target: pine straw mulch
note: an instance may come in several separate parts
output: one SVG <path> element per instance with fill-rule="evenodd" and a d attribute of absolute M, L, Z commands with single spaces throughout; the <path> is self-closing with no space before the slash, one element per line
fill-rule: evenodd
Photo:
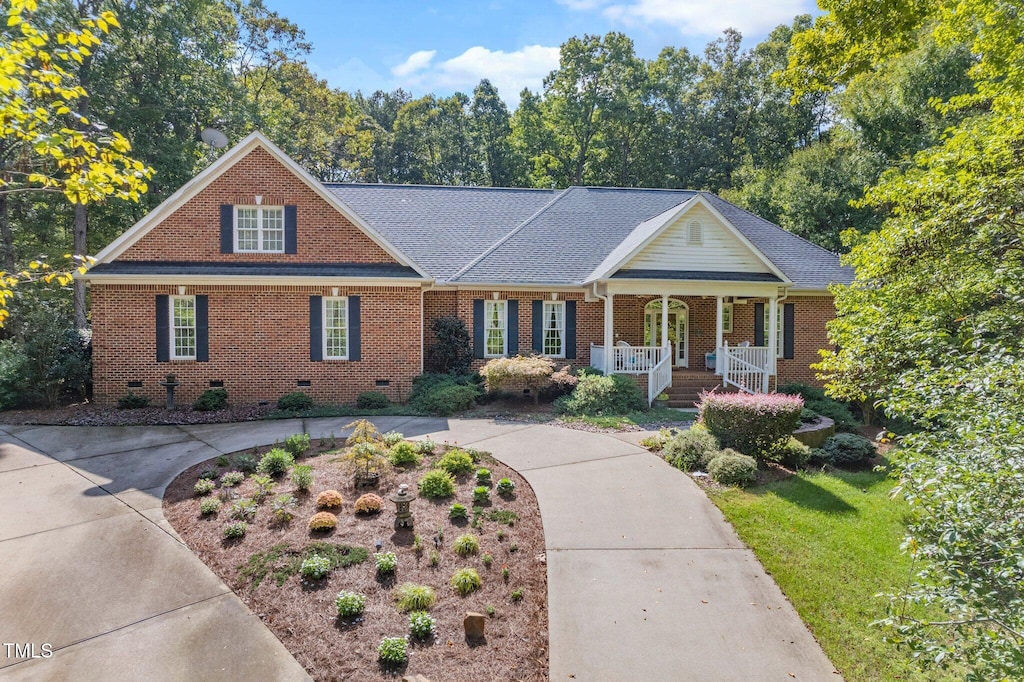
<path fill-rule="evenodd" d="M 416 482 L 445 448 L 441 446 L 417 468 L 385 471 L 375 492 L 385 499 L 383 511 L 371 517 L 353 514 L 353 501 L 366 490 L 355 490 L 348 465 L 327 444 L 314 441 L 310 456 L 299 462 L 313 466 L 315 479 L 309 495 L 297 491 L 288 477 L 279 477 L 274 493 L 261 504 L 243 539 L 225 542 L 221 533 L 229 521 L 229 501 L 214 518 L 199 516 L 200 499 L 192 491 L 201 471 L 212 468 L 220 475 L 233 467 L 216 465 L 216 458 L 193 466 L 178 476 L 165 491 L 163 514 L 191 549 L 256 613 L 316 680 L 387 680 L 405 674 L 422 674 L 432 682 L 478 680 L 546 680 L 548 675 L 547 590 L 543 530 L 536 498 L 528 483 L 511 469 L 483 453 L 479 465 L 491 469 L 493 483 L 506 476 L 516 483 L 514 496 L 499 497 L 492 487 L 491 506 L 482 510 L 511 510 L 519 516 L 512 527 L 483 518 L 481 528 L 448 520 L 449 505 L 457 500 L 472 511 L 472 490 L 477 485 L 473 474 L 459 476 L 455 498 L 436 502 L 418 497 L 412 504 L 416 531 L 394 531 L 394 505 L 387 498 L 400 482 L 416 490 Z M 366 547 L 371 557 L 364 563 L 336 569 L 323 581 L 304 581 L 296 574 L 279 586 L 269 574 L 256 588 L 239 570 L 251 556 L 282 543 L 298 550 L 316 541 Z M 395 607 L 394 588 L 404 582 L 432 585 L 438 598 L 429 613 L 436 619 L 435 636 L 424 642 L 409 640 L 409 662 L 396 671 L 378 666 L 376 649 L 382 638 L 409 635 L 409 617 Z M 338 513 L 338 527 L 328 533 L 309 533 L 306 522 L 315 512 L 315 495 L 326 488 L 340 491 L 346 503 Z M 363 619 L 350 625 L 336 618 L 335 595 L 344 588 L 367 595 Z M 483 587 L 465 597 L 458 596 L 448 583 L 453 571 L 463 567 L 477 568 Z M 398 571 L 393 579 L 378 580 L 372 556 L 377 539 L 398 556 Z M 470 642 L 465 639 L 462 620 L 467 611 L 485 613 L 491 605 L 495 614 L 486 621 L 486 641 Z M 270 508 L 273 497 L 289 492 L 298 499 L 294 520 L 285 525 L 274 523 Z M 454 538 L 469 531 L 480 537 L 481 555 L 463 558 L 451 551 Z M 248 478 L 241 486 L 227 489 L 235 498 L 249 497 L 257 486 Z M 441 529 L 439 567 L 430 567 L 429 554 Z M 414 532 L 422 537 L 423 552 L 413 550 Z M 517 589 L 524 591 L 522 600 L 514 603 L 509 596 Z M 486 551 L 494 558 L 488 569 L 481 558 Z M 511 571 L 509 581 L 502 580 L 503 565 Z M 262 454 L 267 447 L 235 454 Z"/>

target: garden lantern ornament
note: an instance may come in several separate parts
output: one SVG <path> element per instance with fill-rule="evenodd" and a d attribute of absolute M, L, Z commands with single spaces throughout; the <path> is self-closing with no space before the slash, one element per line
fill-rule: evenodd
<path fill-rule="evenodd" d="M 393 493 L 389 498 L 396 504 L 396 518 L 394 524 L 396 530 L 404 528 L 412 529 L 414 523 L 410 507 L 411 501 L 415 498 L 409 491 L 408 484 L 400 484 L 396 493 Z"/>

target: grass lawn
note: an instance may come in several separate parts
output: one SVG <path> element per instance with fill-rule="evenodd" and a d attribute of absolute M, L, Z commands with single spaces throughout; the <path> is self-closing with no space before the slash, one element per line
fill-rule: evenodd
<path fill-rule="evenodd" d="M 805 473 L 785 480 L 745 490 L 731 489 L 709 494 L 780 586 L 847 681 L 908 680 L 925 681 L 962 679 L 962 673 L 920 672 L 908 654 L 882 641 L 882 631 L 870 624 L 884 616 L 884 600 L 874 595 L 897 589 L 906 582 L 910 568 L 909 558 L 898 550 L 904 535 L 904 520 L 907 507 L 902 501 L 888 499 L 894 482 L 881 473 L 871 471 L 855 473 Z"/>
<path fill-rule="evenodd" d="M 649 410 L 632 412 L 626 415 L 563 417 L 567 421 L 577 420 L 589 423 L 602 428 L 620 429 L 626 427 L 636 425 L 657 425 L 669 423 L 691 422 L 696 420 L 696 412 L 692 410 L 686 411 L 670 408 L 658 407 L 654 406 Z"/>

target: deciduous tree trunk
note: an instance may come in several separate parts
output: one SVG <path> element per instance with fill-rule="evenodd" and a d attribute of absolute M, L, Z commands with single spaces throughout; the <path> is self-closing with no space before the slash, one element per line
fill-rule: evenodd
<path fill-rule="evenodd" d="M 73 240 L 74 254 L 84 256 L 87 248 L 87 206 L 77 202 L 74 206 Z M 73 284 L 74 296 L 74 324 L 77 329 L 86 329 L 88 325 L 86 311 L 85 283 L 79 279 L 75 279 Z"/>

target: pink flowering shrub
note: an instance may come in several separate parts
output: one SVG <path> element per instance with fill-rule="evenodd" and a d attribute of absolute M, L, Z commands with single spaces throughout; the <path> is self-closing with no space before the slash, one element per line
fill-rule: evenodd
<path fill-rule="evenodd" d="M 723 448 L 733 448 L 744 454 L 760 459 L 774 459 L 787 443 L 792 432 L 799 426 L 803 400 L 800 396 L 775 393 L 771 394 L 721 393 L 704 392 L 698 405 L 699 419 L 713 436 L 717 438 Z"/>

